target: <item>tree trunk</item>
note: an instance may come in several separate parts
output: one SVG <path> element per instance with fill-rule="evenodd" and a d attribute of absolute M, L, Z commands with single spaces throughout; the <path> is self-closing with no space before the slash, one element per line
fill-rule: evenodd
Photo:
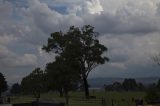
<path fill-rule="evenodd" d="M 3 101 L 1 97 L 1 91 L 0 93 L 0 104 L 3 104 Z"/>
<path fill-rule="evenodd" d="M 40 92 L 38 92 L 37 101 L 38 103 L 41 96 Z"/>
<path fill-rule="evenodd" d="M 64 92 L 66 104 L 67 106 L 69 103 L 69 101 L 68 90 L 65 89 Z"/>
<path fill-rule="evenodd" d="M 63 98 L 63 92 L 62 88 L 59 88 L 58 90 L 61 98 L 62 96 Z"/>
<path fill-rule="evenodd" d="M 36 102 L 39 102 L 40 96 L 41 96 L 40 91 L 35 91 L 34 94 L 35 99 L 36 97 Z"/>
<path fill-rule="evenodd" d="M 84 86 L 85 94 L 86 99 L 89 99 L 89 88 L 87 87 L 89 87 L 88 84 L 88 83 L 86 75 L 83 75 Z"/>

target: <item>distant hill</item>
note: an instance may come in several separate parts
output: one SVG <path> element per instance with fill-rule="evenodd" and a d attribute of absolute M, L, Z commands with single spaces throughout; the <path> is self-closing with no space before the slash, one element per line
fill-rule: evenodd
<path fill-rule="evenodd" d="M 90 87 L 97 88 L 99 88 L 100 86 L 100 88 L 104 86 L 104 84 L 107 85 L 115 83 L 113 82 L 118 82 L 122 83 L 125 78 L 92 78 L 88 79 L 88 80 Z M 145 85 L 152 84 L 153 83 L 157 83 L 157 82 L 160 78 L 160 77 L 148 77 L 144 78 L 133 78 L 136 79 L 137 83 L 140 82 L 144 84 Z"/>

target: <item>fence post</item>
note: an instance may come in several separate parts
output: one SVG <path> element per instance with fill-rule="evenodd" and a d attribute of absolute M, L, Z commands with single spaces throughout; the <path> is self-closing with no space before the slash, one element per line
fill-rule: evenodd
<path fill-rule="evenodd" d="M 106 102 L 104 98 L 102 98 L 102 106 L 106 106 Z"/>
<path fill-rule="evenodd" d="M 129 101 L 127 101 L 127 105 L 129 106 Z"/>
<path fill-rule="evenodd" d="M 114 106 L 114 100 L 112 98 L 111 102 L 112 100 L 112 106 Z"/>

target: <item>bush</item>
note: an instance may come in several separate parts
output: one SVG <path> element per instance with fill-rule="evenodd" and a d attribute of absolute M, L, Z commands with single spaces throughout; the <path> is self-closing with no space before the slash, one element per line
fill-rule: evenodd
<path fill-rule="evenodd" d="M 160 97 L 157 91 L 158 90 L 153 89 L 149 89 L 147 92 L 145 99 L 147 102 L 152 101 L 156 101 L 160 99 Z"/>

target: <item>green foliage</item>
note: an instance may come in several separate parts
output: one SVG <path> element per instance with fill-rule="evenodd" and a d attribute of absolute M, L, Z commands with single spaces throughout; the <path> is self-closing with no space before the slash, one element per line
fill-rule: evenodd
<path fill-rule="evenodd" d="M 13 84 L 10 92 L 13 94 L 20 94 L 21 90 L 21 88 L 19 84 L 18 83 L 14 83 L 16 84 Z"/>
<path fill-rule="evenodd" d="M 123 83 L 122 84 L 125 90 L 127 91 L 132 90 L 130 91 L 136 90 L 137 86 L 137 84 L 135 80 L 136 79 L 125 79 Z"/>
<path fill-rule="evenodd" d="M 157 85 L 158 90 L 160 90 L 160 80 L 158 80 Z"/>
<path fill-rule="evenodd" d="M 60 89 L 58 88 L 62 89 L 61 88 L 69 90 L 73 90 L 77 88 L 80 78 L 79 74 L 78 73 L 77 69 L 79 69 L 77 64 L 76 63 L 76 62 L 65 60 L 64 59 L 60 57 L 56 57 L 56 61 L 51 63 L 48 63 L 46 67 L 46 71 L 49 85 L 50 85 L 49 88 L 56 89 Z"/>
<path fill-rule="evenodd" d="M 70 28 L 67 33 L 63 34 L 62 32 L 56 32 L 52 33 L 50 38 L 48 40 L 48 44 L 45 46 L 43 46 L 43 50 L 44 50 L 47 52 L 52 52 L 56 54 L 58 55 L 56 56 L 61 56 L 61 58 L 66 59 L 70 61 L 73 61 L 79 64 L 80 68 L 79 66 L 78 72 L 84 82 L 85 89 L 86 93 L 86 96 L 89 96 L 88 83 L 87 78 L 89 74 L 92 70 L 94 68 L 100 64 L 104 64 L 105 62 L 110 60 L 105 56 L 102 54 L 107 51 L 107 49 L 104 45 L 100 44 L 98 38 L 97 40 L 98 33 L 96 32 L 94 32 L 94 27 L 93 27 L 89 25 L 86 25 L 81 28 L 75 27 L 74 26 L 70 27 Z"/>
<path fill-rule="evenodd" d="M 108 85 L 104 85 L 105 90 L 108 91 L 144 91 L 148 88 L 146 87 L 141 83 L 138 83 L 134 80 L 136 79 L 123 79 L 125 80 L 121 83 L 119 82 L 115 82 L 112 84 Z"/>
<path fill-rule="evenodd" d="M 155 101 L 160 100 L 160 96 L 159 92 L 160 88 L 160 80 L 158 80 L 157 84 L 155 83 L 149 85 L 148 88 L 147 92 L 145 93 L 147 93 L 146 98 L 145 96 L 146 101 Z"/>
<path fill-rule="evenodd" d="M 145 99 L 147 102 L 150 101 L 155 101 L 160 99 L 160 97 L 157 91 L 158 90 L 153 89 L 149 89 L 147 92 Z"/>
<path fill-rule="evenodd" d="M 123 88 L 121 84 L 122 83 L 116 82 L 115 83 L 114 82 L 112 86 L 114 91 L 121 91 Z"/>
<path fill-rule="evenodd" d="M 123 87 L 121 83 L 119 82 L 115 82 L 112 84 L 108 85 L 104 85 L 105 91 L 123 91 Z"/>
<path fill-rule="evenodd" d="M 30 93 L 34 94 L 35 97 L 39 97 L 41 92 L 47 91 L 46 90 L 46 82 L 45 84 L 46 80 L 46 76 L 44 72 L 39 68 L 36 68 L 32 73 L 22 79 L 21 86 L 22 90 L 25 94 L 26 93 L 32 94 Z"/>
<path fill-rule="evenodd" d="M 48 87 L 50 88 L 58 90 L 60 92 L 60 96 L 64 95 L 62 93 L 64 93 L 65 98 L 66 96 L 66 104 L 68 104 L 68 99 L 69 101 L 68 96 L 69 98 L 68 93 L 70 90 L 74 90 L 78 88 L 78 84 L 79 84 L 80 77 L 77 70 L 79 69 L 79 64 L 76 63 L 78 62 L 68 59 L 69 58 L 65 58 L 65 59 L 60 56 L 57 56 L 56 59 L 56 61 L 48 64 L 47 63 L 46 70 L 48 81 L 50 86 Z"/>
<path fill-rule="evenodd" d="M 1 93 L 6 91 L 8 87 L 7 84 L 6 80 L 5 79 L 5 78 L 1 72 L 0 75 L 0 95 L 1 97 Z"/>
<path fill-rule="evenodd" d="M 146 89 L 146 87 L 141 83 L 137 83 L 137 89 L 140 91 L 145 91 Z"/>

